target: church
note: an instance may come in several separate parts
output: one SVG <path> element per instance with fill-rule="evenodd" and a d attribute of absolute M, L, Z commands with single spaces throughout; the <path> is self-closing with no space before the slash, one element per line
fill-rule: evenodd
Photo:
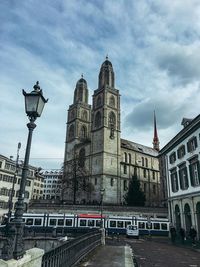
<path fill-rule="evenodd" d="M 115 76 L 112 64 L 107 57 L 101 66 L 98 79 L 98 88 L 94 91 L 92 99 L 92 105 L 88 104 L 88 90 L 86 80 L 82 77 L 78 81 L 75 86 L 73 103 L 69 107 L 67 117 L 66 141 L 64 159 L 63 190 L 63 202 L 76 204 L 80 203 L 89 204 L 96 204 L 102 202 L 109 205 L 124 205 L 124 197 L 128 190 L 129 182 L 135 172 L 140 181 L 140 186 L 146 197 L 146 206 L 159 206 L 161 196 L 160 191 L 160 178 L 158 157 L 159 143 L 156 126 L 155 113 L 154 116 L 154 129 L 153 148 L 127 140 L 121 138 L 120 94 L 118 89 L 115 88 Z"/>

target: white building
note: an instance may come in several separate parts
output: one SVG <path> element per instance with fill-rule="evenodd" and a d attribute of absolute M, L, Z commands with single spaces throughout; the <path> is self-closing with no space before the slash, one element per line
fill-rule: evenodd
<path fill-rule="evenodd" d="M 55 199 L 60 200 L 61 198 L 61 194 L 62 178 L 62 174 L 63 174 L 62 170 L 44 170 L 40 171 L 40 173 L 44 178 L 44 184 L 43 199 Z"/>
<path fill-rule="evenodd" d="M 16 162 L 2 155 L 0 155 L 0 216 L 1 216 L 8 211 L 8 206 L 9 196 L 11 195 L 13 183 L 14 181 L 13 200 L 13 208 L 18 198 L 22 171 L 23 163 L 22 161 L 19 161 L 19 166 L 17 174 L 16 171 Z M 29 165 L 28 175 L 27 178 L 25 191 L 24 200 L 26 207 L 26 209 L 30 201 L 31 200 L 34 188 L 34 182 L 37 177 L 37 172 L 38 168 Z"/>
<path fill-rule="evenodd" d="M 200 169 L 199 165 L 200 155 L 200 115 L 199 115 L 192 120 L 183 118 L 182 122 L 183 128 L 160 152 L 161 158 L 165 160 L 166 170 L 165 170 L 167 182 L 168 204 L 169 215 L 172 222 L 178 230 L 181 226 L 188 232 L 191 226 L 195 227 L 198 233 L 198 237 L 200 234 Z"/>

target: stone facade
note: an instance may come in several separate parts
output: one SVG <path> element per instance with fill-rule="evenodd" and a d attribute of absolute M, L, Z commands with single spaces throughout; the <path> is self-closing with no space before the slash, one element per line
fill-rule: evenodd
<path fill-rule="evenodd" d="M 98 87 L 94 92 L 92 102 L 92 106 L 88 104 L 88 92 L 86 80 L 82 78 L 77 82 L 74 94 L 74 100 L 73 104 L 69 106 L 67 124 L 63 182 L 63 200 L 66 202 L 71 202 L 84 203 L 99 203 L 101 200 L 101 189 L 104 189 L 103 202 L 107 204 L 123 204 L 126 191 L 135 169 L 141 182 L 141 187 L 145 192 L 147 200 L 147 205 L 159 205 L 160 183 L 159 169 L 157 156 L 158 154 L 157 150 L 125 140 L 121 139 L 120 97 L 119 90 L 115 88 L 115 79 L 112 64 L 107 58 L 100 68 Z M 81 177 L 85 177 L 82 183 L 87 183 L 88 187 L 86 191 L 81 185 Z M 82 175 L 79 168 L 81 164 L 80 159 L 83 161 Z M 125 159 L 125 154 L 130 158 Z"/>
<path fill-rule="evenodd" d="M 166 178 L 166 185 L 168 196 L 169 217 L 171 221 L 178 230 L 181 227 L 185 228 L 187 235 L 191 226 L 196 228 L 199 238 L 200 232 L 200 165 L 199 161 L 200 147 L 200 115 L 193 119 L 183 119 L 182 124 L 184 127 L 169 143 L 165 145 L 160 152 L 160 159 L 166 163 L 161 166 L 166 167 L 161 171 L 163 181 Z"/>

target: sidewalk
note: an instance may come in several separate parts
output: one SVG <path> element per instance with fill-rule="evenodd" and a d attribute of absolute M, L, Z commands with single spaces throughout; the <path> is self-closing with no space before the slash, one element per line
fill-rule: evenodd
<path fill-rule="evenodd" d="M 131 248 L 128 246 L 110 246 L 106 245 L 98 248 L 97 249 L 94 254 L 93 254 L 86 259 L 87 260 L 78 265 L 80 267 L 88 266 L 91 267 L 134 267 Z"/>

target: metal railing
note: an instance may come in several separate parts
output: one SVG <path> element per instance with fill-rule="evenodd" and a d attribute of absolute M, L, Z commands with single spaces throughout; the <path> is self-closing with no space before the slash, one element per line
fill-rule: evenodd
<path fill-rule="evenodd" d="M 43 255 L 42 262 L 42 267 L 69 267 L 73 266 L 77 263 L 89 253 L 101 244 L 101 233 L 98 229 L 98 231 L 92 231 L 77 238 L 71 241 L 65 243 L 47 252 Z"/>

